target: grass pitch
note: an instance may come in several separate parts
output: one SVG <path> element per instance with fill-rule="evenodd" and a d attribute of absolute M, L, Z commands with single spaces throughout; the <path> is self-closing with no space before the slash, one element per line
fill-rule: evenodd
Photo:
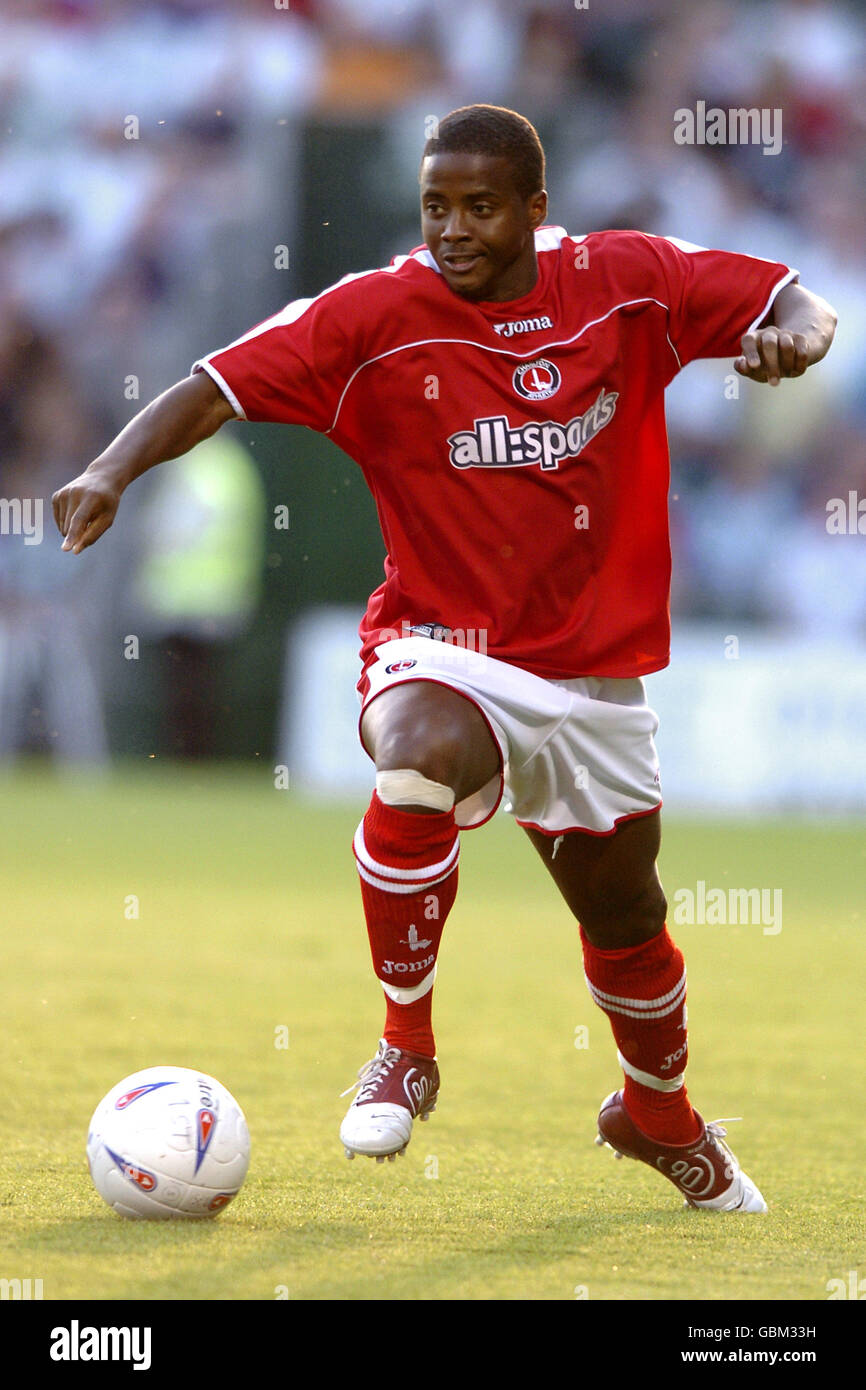
<path fill-rule="evenodd" d="M 394 1165 L 345 1160 L 336 1134 L 347 1102 L 339 1094 L 375 1049 L 384 1010 L 370 967 L 350 844 L 363 804 L 324 809 L 273 789 L 268 770 L 171 770 L 151 763 L 87 783 L 29 768 L 1 780 L 4 1043 L 1 1056 L 4 1134 L 0 1189 L 0 1277 L 42 1279 L 45 1299 L 314 1300 L 826 1299 L 828 1281 L 866 1270 L 860 1196 L 864 1124 L 855 1076 L 863 1049 L 860 986 L 866 965 L 862 893 L 866 856 L 862 824 L 665 822 L 661 870 L 668 896 L 698 883 L 783 890 L 783 930 L 770 935 L 760 926 L 670 925 L 689 962 L 692 1098 L 707 1117 L 743 1115 L 730 1140 L 771 1204 L 765 1217 L 719 1217 L 683 1210 L 672 1186 L 641 1166 L 593 1146 L 598 1103 L 620 1081 L 608 1025 L 585 993 L 576 927 L 523 834 L 505 816 L 463 838 L 460 894 L 443 938 L 435 1012 L 443 1088 L 438 1110 Z M 140 1067 L 165 1063 L 203 1068 L 228 1086 L 246 1111 L 254 1146 L 249 1178 L 236 1202 L 212 1224 L 131 1223 L 110 1213 L 90 1184 L 83 1151 L 91 1111 L 111 1085 Z"/>

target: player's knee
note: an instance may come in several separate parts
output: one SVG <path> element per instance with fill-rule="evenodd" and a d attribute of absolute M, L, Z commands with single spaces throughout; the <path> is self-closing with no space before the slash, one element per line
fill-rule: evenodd
<path fill-rule="evenodd" d="M 456 789 L 462 781 L 469 750 L 465 733 L 459 725 L 441 720 L 418 720 L 411 727 L 403 724 L 381 732 L 376 744 L 376 766 L 379 773 L 398 769 L 409 769 L 428 781 Z"/>
<path fill-rule="evenodd" d="M 397 687 L 374 700 L 362 726 L 367 745 L 373 754 L 378 772 L 410 770 L 431 782 L 451 788 L 458 802 L 477 791 L 495 776 L 500 766 L 500 753 L 478 709 L 465 696 L 424 680 Z"/>
<path fill-rule="evenodd" d="M 376 777 L 376 789 L 380 800 L 387 805 L 398 807 L 407 806 L 420 806 L 430 810 L 446 812 L 453 808 L 455 801 L 455 792 L 451 787 L 431 779 L 413 768 L 378 770 Z"/>
<path fill-rule="evenodd" d="M 632 922 L 635 927 L 652 935 L 664 927 L 667 914 L 667 899 L 655 874 L 630 901 L 626 896 L 622 906 L 622 914 L 625 920 Z"/>
<path fill-rule="evenodd" d="M 667 920 L 668 904 L 666 896 L 659 882 L 654 882 L 647 887 L 642 903 L 642 911 L 647 921 L 661 932 Z"/>
<path fill-rule="evenodd" d="M 465 750 L 457 740 L 442 737 L 425 739 L 415 736 L 395 735 L 382 738 L 376 750 L 377 775 L 398 770 L 409 770 L 420 780 L 456 789 L 461 780 L 462 768 L 465 757 Z"/>
<path fill-rule="evenodd" d="M 589 894 L 585 909 L 581 914 L 581 922 L 589 939 L 601 949 L 618 949 L 648 940 L 663 929 L 667 916 L 667 899 L 655 875 L 652 880 L 642 885 L 617 884 L 599 885 Z"/>

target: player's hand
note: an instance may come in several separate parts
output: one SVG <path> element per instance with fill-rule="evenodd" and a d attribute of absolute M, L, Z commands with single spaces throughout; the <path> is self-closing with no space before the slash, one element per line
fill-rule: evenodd
<path fill-rule="evenodd" d="M 112 524 L 120 502 L 121 489 L 99 474 L 86 471 L 53 494 L 52 502 L 55 521 L 64 540 L 61 548 L 77 554 L 95 542 Z"/>
<path fill-rule="evenodd" d="M 802 376 L 812 360 L 809 341 L 806 335 L 773 326 L 768 326 L 743 335 L 741 341 L 742 355 L 734 360 L 734 368 L 740 374 L 754 381 L 778 386 L 782 378 L 792 378 Z"/>

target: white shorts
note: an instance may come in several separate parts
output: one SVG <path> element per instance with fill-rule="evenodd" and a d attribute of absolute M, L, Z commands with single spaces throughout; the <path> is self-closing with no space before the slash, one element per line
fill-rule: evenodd
<path fill-rule="evenodd" d="M 387 688 L 410 681 L 427 680 L 446 685 L 468 698 L 480 710 L 501 753 L 502 770 L 489 784 L 454 808 L 459 827 L 472 829 L 490 819 L 500 804 L 523 826 L 554 835 L 573 830 L 610 835 L 620 821 L 657 810 L 661 805 L 659 767 L 654 741 L 659 719 L 648 705 L 642 680 L 588 677 L 554 682 L 462 646 L 414 635 L 380 644 L 362 682 L 362 711 Z"/>

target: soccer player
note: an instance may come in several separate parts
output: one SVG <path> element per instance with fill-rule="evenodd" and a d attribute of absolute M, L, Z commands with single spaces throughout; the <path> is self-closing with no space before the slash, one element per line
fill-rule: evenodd
<path fill-rule="evenodd" d="M 193 366 L 192 374 L 145 408 L 86 470 L 52 499 L 64 548 L 79 554 L 111 525 L 123 490 L 145 470 L 186 451 L 231 419 L 305 424 L 331 438 L 359 464 L 376 500 L 387 549 L 384 583 L 372 595 L 362 625 L 361 740 L 376 766 L 376 789 L 353 842 L 374 968 L 385 994 L 386 1019 L 377 1054 L 362 1070 L 340 1132 L 347 1154 L 393 1159 L 435 1107 L 440 1085 L 431 1011 L 439 941 L 457 890 L 459 831 L 489 820 L 504 796 L 579 923 L 589 993 L 610 1021 L 625 1084 L 602 1102 L 598 1140 L 664 1174 L 692 1207 L 759 1212 L 766 1203 L 723 1141 L 725 1131 L 693 1110 L 687 1092 L 686 976 L 683 957 L 666 929 L 666 903 L 657 872 L 661 798 L 654 735 L 658 726 L 640 678 L 669 662 L 668 455 L 662 394 L 673 376 L 697 357 L 729 357 L 740 376 L 771 385 L 802 374 L 828 352 L 836 316 L 786 265 L 628 230 L 573 236 L 548 224 L 543 151 L 533 126 L 509 109 L 473 105 L 450 113 L 424 148 L 420 174 L 423 245 L 383 269 L 351 275 L 312 298 L 299 300 Z"/>

